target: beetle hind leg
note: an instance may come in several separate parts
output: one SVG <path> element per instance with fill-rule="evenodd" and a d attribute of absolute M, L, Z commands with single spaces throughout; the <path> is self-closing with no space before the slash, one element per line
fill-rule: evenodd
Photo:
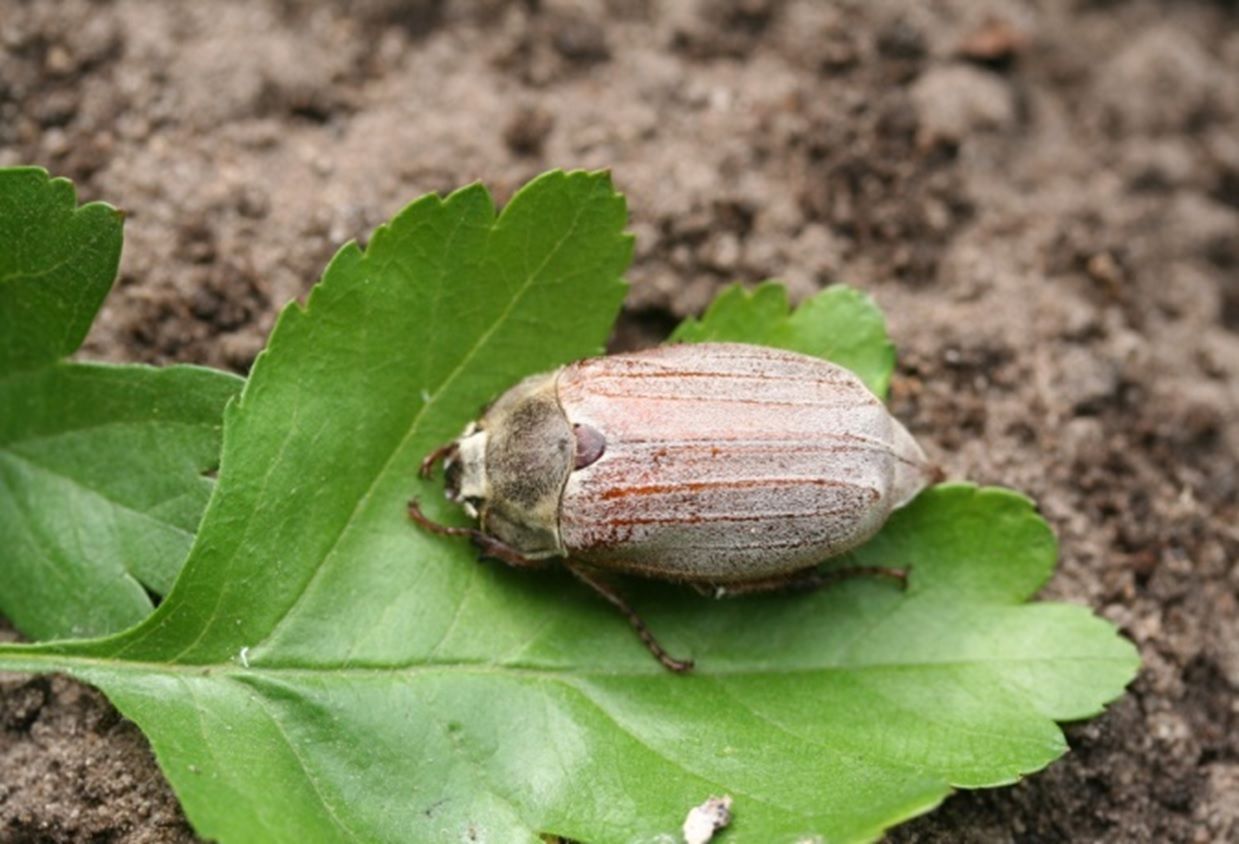
<path fill-rule="evenodd" d="M 857 577 L 877 577 L 894 581 L 902 590 L 907 587 L 908 568 L 877 566 L 851 566 L 824 571 L 815 567 L 796 571 L 783 575 L 753 581 L 723 584 L 694 584 L 697 591 L 708 596 L 718 598 L 779 591 L 812 591 Z"/>
<path fill-rule="evenodd" d="M 609 585 L 591 573 L 565 560 L 565 567 L 600 596 L 623 613 L 642 642 L 655 658 L 666 668 L 676 673 L 685 673 L 691 671 L 694 665 L 693 660 L 682 660 L 672 657 L 658 641 L 639 614 Z"/>

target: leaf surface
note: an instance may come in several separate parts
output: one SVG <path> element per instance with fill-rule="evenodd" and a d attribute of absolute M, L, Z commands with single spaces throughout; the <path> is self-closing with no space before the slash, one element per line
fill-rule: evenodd
<path fill-rule="evenodd" d="M 345 246 L 304 308 L 287 309 L 226 422 L 220 479 L 188 561 L 169 598 L 138 628 L 102 641 L 0 647 L 0 668 L 68 671 L 99 686 L 147 735 L 199 834 L 224 841 L 537 841 L 543 832 L 588 842 L 675 841 L 686 811 L 712 793 L 736 798 L 731 841 L 862 840 L 939 802 L 953 785 L 998 785 L 1043 766 L 1066 749 L 1055 719 L 1085 717 L 1119 694 L 1135 667 L 1133 648 L 1083 608 L 1023 603 L 1054 567 L 1054 538 L 1026 500 L 1008 491 L 937 487 L 900 512 L 855 561 L 912 564 L 909 590 L 858 580 L 816 594 L 714 602 L 653 582 L 631 590 L 632 598 L 669 647 L 699 659 L 695 675 L 672 676 L 653 661 L 619 616 L 568 577 L 479 564 L 467 545 L 415 529 L 403 513 L 410 492 L 435 505 L 440 483 L 415 480 L 420 457 L 475 416 L 480 405 L 520 377 L 599 350 L 623 295 L 621 275 L 631 255 L 623 202 L 603 174 L 551 173 L 526 186 L 498 217 L 479 187 L 417 201 L 376 234 L 365 251 Z"/>
<path fill-rule="evenodd" d="M 120 255 L 122 214 L 102 202 L 77 207 L 74 188 L 67 179 L 52 179 L 40 168 L 0 168 L 0 373 L 12 372 L 50 363 L 77 350 L 114 279 Z"/>
<path fill-rule="evenodd" d="M 884 317 L 869 295 L 842 285 L 829 286 L 791 311 L 785 288 L 776 282 L 764 282 L 750 291 L 736 284 L 721 292 L 700 319 L 689 319 L 680 324 L 672 335 L 672 340 L 688 342 L 729 341 L 774 346 L 826 358 L 855 372 L 876 396 L 885 397 L 895 359 L 894 345 L 887 336 Z"/>
<path fill-rule="evenodd" d="M 218 463 L 224 404 L 240 390 L 241 378 L 188 365 L 166 368 L 65 363 L 56 358 L 75 351 L 115 276 L 121 243 L 121 219 L 117 211 L 99 203 L 76 208 L 72 185 L 33 168 L 0 169 L 0 346 L 0 610 L 30 638 L 83 637 L 115 632 L 139 621 L 153 609 L 151 594 L 167 593 L 188 550 L 213 484 L 201 474 Z"/>

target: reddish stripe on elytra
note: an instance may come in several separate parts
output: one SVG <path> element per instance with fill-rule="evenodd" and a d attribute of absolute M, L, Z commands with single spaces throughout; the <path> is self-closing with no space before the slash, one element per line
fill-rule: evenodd
<path fill-rule="evenodd" d="M 853 452 L 874 452 L 884 454 L 890 454 L 890 447 L 875 440 L 843 434 L 821 434 L 822 439 L 833 437 L 852 441 L 847 444 L 833 444 L 803 441 L 789 441 L 774 435 L 765 440 L 733 439 L 718 437 L 684 440 L 670 440 L 659 438 L 625 438 L 624 446 L 655 446 L 660 453 L 689 457 L 697 453 L 705 453 L 718 457 L 725 451 L 728 455 L 737 454 L 749 456 L 792 454 L 833 454 Z"/>
<path fill-rule="evenodd" d="M 722 432 L 702 437 L 670 439 L 664 436 L 642 437 L 631 436 L 624 439 L 624 444 L 655 444 L 673 446 L 692 446 L 725 442 L 729 448 L 733 446 L 746 447 L 772 446 L 776 448 L 783 444 L 792 447 L 814 448 L 819 446 L 819 440 L 836 439 L 865 445 L 887 447 L 882 441 L 876 438 L 852 433 L 827 431 L 814 433 L 814 439 L 790 439 L 782 433 L 771 433 L 768 437 L 758 438 L 752 437 L 751 432 L 741 431 L 736 436 L 728 437 Z"/>
<path fill-rule="evenodd" d="M 686 492 L 691 493 L 721 489 L 745 489 L 809 485 L 864 490 L 869 499 L 876 499 L 880 493 L 876 490 L 849 482 L 818 478 L 769 478 L 765 479 L 736 479 L 636 485 L 612 487 L 601 492 L 600 498 L 608 500 L 624 497 Z"/>
<path fill-rule="evenodd" d="M 823 439 L 831 438 L 850 441 L 854 445 L 828 445 L 805 441 L 789 442 L 773 436 L 768 440 L 732 439 L 722 435 L 699 439 L 627 438 L 623 441 L 626 446 L 654 445 L 664 454 L 674 453 L 676 457 L 691 456 L 694 451 L 708 452 L 711 457 L 719 457 L 724 450 L 745 455 L 777 455 L 783 453 L 794 455 L 811 454 L 836 454 L 852 452 L 881 454 L 909 466 L 924 467 L 922 462 L 904 457 L 893 450 L 892 446 L 874 438 L 845 433 L 823 432 L 817 435 Z"/>
<path fill-rule="evenodd" d="M 833 387 L 843 385 L 854 386 L 856 381 L 845 375 L 830 379 L 800 377 L 795 375 L 752 373 L 729 371 L 693 371 L 666 369 L 641 369 L 640 371 L 620 372 L 610 375 L 606 373 L 598 373 L 594 377 L 622 379 L 626 381 L 640 381 L 646 379 L 683 378 L 705 378 L 717 380 L 753 380 L 802 385 Z"/>
<path fill-rule="evenodd" d="M 690 359 L 697 361 L 722 358 L 725 362 L 740 361 L 750 361 L 765 364 L 774 361 L 818 368 L 836 366 L 826 361 L 786 350 L 740 344 L 717 344 L 713 346 L 725 345 L 729 347 L 724 354 L 713 350 L 704 351 L 702 346 L 690 344 L 664 347 L 643 351 L 605 357 L 587 359 L 580 364 L 596 365 L 603 363 L 609 364 L 618 360 L 626 365 L 635 365 L 639 364 L 660 366 L 677 365 L 680 360 Z"/>
<path fill-rule="evenodd" d="M 786 519 L 812 518 L 817 519 L 856 512 L 857 507 L 844 507 L 825 510 L 751 514 L 713 514 L 708 516 L 699 514 L 683 514 L 659 517 L 640 517 L 607 519 L 600 522 L 601 526 L 620 527 L 655 524 L 695 524 L 729 522 L 774 521 Z"/>
<path fill-rule="evenodd" d="M 844 401 L 797 401 L 769 398 L 751 398 L 724 396 L 717 394 L 701 395 L 677 393 L 667 394 L 643 394 L 626 391 L 609 392 L 594 387 L 588 392 L 591 398 L 597 397 L 614 398 L 628 400 L 733 404 L 748 404 L 772 406 L 813 407 L 844 411 L 861 407 L 878 405 L 877 399 L 871 396 L 858 396 L 850 400 L 846 396 Z"/>
<path fill-rule="evenodd" d="M 774 540 L 767 538 L 746 536 L 730 541 L 713 543 L 694 540 L 692 547 L 694 551 L 709 550 L 732 552 L 743 552 L 750 551 L 763 552 L 779 548 L 822 547 L 821 539 L 808 539 Z M 623 539 L 609 540 L 605 538 L 593 538 L 590 543 L 596 548 L 622 548 L 628 541 Z M 662 571 L 663 569 L 654 566 L 651 571 Z"/>

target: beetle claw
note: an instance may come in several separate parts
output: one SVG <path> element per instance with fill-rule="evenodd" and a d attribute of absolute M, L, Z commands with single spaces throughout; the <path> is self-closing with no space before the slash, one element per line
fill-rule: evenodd
<path fill-rule="evenodd" d="M 856 574 L 882 577 L 894 581 L 902 591 L 907 591 L 910 567 L 870 566 L 872 567 L 859 567 L 854 570 Z M 842 571 L 849 571 L 847 568 Z"/>
<path fill-rule="evenodd" d="M 897 578 L 903 591 L 907 590 L 911 570 L 911 566 L 904 566 L 903 568 L 893 570 L 898 572 Z"/>
<path fill-rule="evenodd" d="M 675 673 L 687 673 L 693 670 L 695 663 L 692 659 L 680 660 L 674 658 L 664 652 L 660 655 L 656 655 L 662 665 Z"/>
<path fill-rule="evenodd" d="M 854 577 L 877 577 L 892 581 L 902 592 L 907 590 L 910 567 L 872 566 L 856 566 L 836 569 L 818 575 L 818 581 L 812 588 L 816 588 Z"/>

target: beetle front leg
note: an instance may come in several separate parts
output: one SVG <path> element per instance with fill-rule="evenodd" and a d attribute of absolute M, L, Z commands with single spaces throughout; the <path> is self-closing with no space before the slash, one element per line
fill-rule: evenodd
<path fill-rule="evenodd" d="M 409 518 L 425 530 L 439 535 L 467 537 L 480 549 L 482 556 L 496 559 L 518 568 L 543 568 L 546 564 L 541 560 L 529 558 L 505 543 L 477 529 L 451 526 L 433 521 L 424 514 L 417 499 L 411 499 L 407 504 Z"/>
<path fill-rule="evenodd" d="M 643 620 L 636 612 L 612 587 L 582 568 L 576 566 L 565 559 L 565 567 L 600 596 L 622 612 L 643 643 L 655 658 L 666 668 L 676 673 L 684 673 L 692 670 L 695 663 L 691 660 L 682 660 L 672 657 L 656 639 Z"/>
<path fill-rule="evenodd" d="M 726 584 L 698 584 L 694 586 L 701 594 L 718 598 L 777 591 L 812 591 L 856 577 L 880 577 L 892 580 L 901 588 L 906 588 L 908 572 L 906 568 L 875 566 L 851 566 L 822 572 L 815 567 L 760 580 Z"/>

